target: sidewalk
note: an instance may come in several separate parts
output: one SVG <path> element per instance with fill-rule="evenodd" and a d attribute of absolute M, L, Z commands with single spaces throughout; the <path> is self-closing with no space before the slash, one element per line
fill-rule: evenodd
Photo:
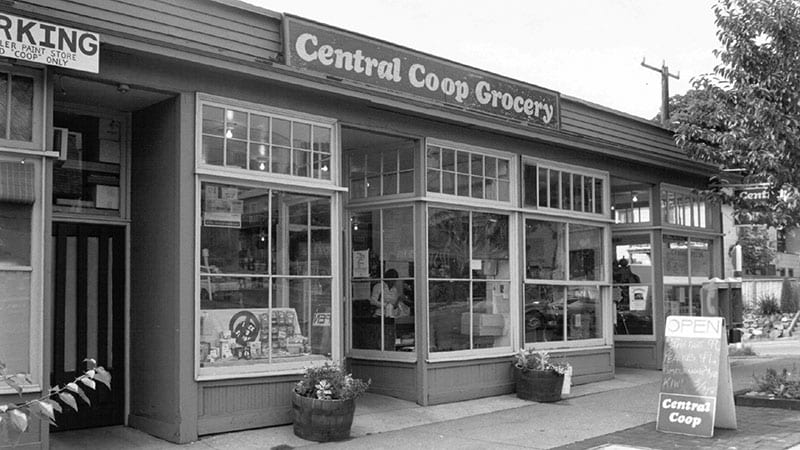
<path fill-rule="evenodd" d="M 118 449 L 282 449 L 312 446 L 343 449 L 418 448 L 452 449 L 519 448 L 543 449 L 550 448 L 577 449 L 606 448 L 674 449 L 688 448 L 749 449 L 800 449 L 800 412 L 765 408 L 736 407 L 738 430 L 715 430 L 714 438 L 699 438 L 655 432 L 657 400 L 662 375 L 660 371 L 619 368 L 615 379 L 573 387 L 571 394 L 558 403 L 548 404 L 519 400 L 514 394 L 426 407 L 402 400 L 370 394 L 359 398 L 350 440 L 336 443 L 318 444 L 295 437 L 291 426 L 274 427 L 202 437 L 199 441 L 184 445 L 175 445 L 130 428 L 114 427 L 64 433 L 51 435 L 51 449 L 113 448 Z M 792 355 L 734 358 L 731 363 L 734 391 L 745 389 L 751 384 L 753 374 L 762 374 L 767 367 L 782 368 L 800 364 L 800 356 Z"/>

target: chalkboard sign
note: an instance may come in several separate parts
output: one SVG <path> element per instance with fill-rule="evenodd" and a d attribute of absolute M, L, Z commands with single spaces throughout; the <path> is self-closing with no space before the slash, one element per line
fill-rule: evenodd
<path fill-rule="evenodd" d="M 710 317 L 669 316 L 666 321 L 662 384 L 659 399 L 657 430 L 667 432 L 708 437 L 713 436 L 714 427 L 729 428 L 736 428 L 731 378 L 727 354 L 726 329 L 722 317 Z"/>

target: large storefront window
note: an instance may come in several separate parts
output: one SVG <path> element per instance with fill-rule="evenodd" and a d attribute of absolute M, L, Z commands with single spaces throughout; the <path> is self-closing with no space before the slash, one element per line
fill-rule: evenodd
<path fill-rule="evenodd" d="M 332 344 L 331 198 L 301 194 L 279 190 L 218 183 L 202 182 L 201 190 L 200 340 L 200 367 L 248 366 L 265 363 L 302 362 L 330 357 Z"/>
<path fill-rule="evenodd" d="M 612 297 L 616 311 L 614 320 L 616 336 L 646 335 L 652 336 L 654 332 L 653 321 L 653 268 L 651 239 L 649 233 L 632 235 L 614 236 L 613 241 L 614 254 L 613 267 L 613 286 Z"/>
<path fill-rule="evenodd" d="M 525 252 L 526 274 L 524 305 L 525 343 L 580 341 L 602 338 L 602 315 L 601 286 L 605 284 L 604 227 L 565 222 L 525 219 Z"/>
<path fill-rule="evenodd" d="M 712 241 L 680 236 L 664 235 L 663 244 L 665 307 L 665 315 L 680 315 L 699 316 L 701 312 L 701 288 L 703 283 L 712 277 L 712 260 L 711 255 Z"/>
<path fill-rule="evenodd" d="M 409 230 L 413 229 L 414 217 L 412 207 L 406 206 L 353 213 L 350 220 L 352 249 L 352 270 L 351 289 L 353 301 L 352 306 L 352 349 L 395 351 L 413 351 L 415 343 L 414 262 L 414 239 Z"/>
<path fill-rule="evenodd" d="M 499 214 L 438 208 L 429 208 L 428 232 L 429 320 L 430 352 L 436 352 L 505 347 L 510 347 L 510 315 L 509 216 Z"/>
<path fill-rule="evenodd" d="M 253 105 L 235 107 L 204 101 L 200 101 L 200 164 L 218 166 L 322 180 L 332 180 L 331 152 L 332 126 L 290 117 L 283 116 L 281 112 Z"/>

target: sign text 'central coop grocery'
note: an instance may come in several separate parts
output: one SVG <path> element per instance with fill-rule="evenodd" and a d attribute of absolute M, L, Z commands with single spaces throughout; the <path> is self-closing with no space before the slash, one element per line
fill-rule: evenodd
<path fill-rule="evenodd" d="M 479 112 L 516 120 L 527 124 L 550 128 L 560 128 L 559 93 L 518 82 L 386 43 L 291 16 L 285 15 L 285 26 L 287 65 L 320 72 L 334 77 L 376 86 L 396 92 L 409 94 Z"/>

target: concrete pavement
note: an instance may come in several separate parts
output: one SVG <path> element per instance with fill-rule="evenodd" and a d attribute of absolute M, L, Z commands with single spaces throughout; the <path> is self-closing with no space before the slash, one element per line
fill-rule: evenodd
<path fill-rule="evenodd" d="M 410 402 L 371 394 L 359 398 L 350 440 L 336 443 L 318 444 L 295 437 L 291 426 L 274 427 L 202 437 L 199 441 L 184 445 L 171 444 L 129 428 L 116 427 L 52 434 L 51 449 L 114 448 L 119 450 L 134 449 L 172 449 L 177 447 L 192 449 L 282 449 L 312 446 L 324 448 L 370 449 L 393 448 L 425 449 L 548 448 L 582 449 L 599 448 L 652 448 L 787 449 L 800 450 L 800 412 L 766 408 L 736 407 L 738 430 L 715 430 L 715 438 L 698 438 L 655 432 L 657 400 L 661 379 L 661 371 L 619 368 L 615 379 L 573 387 L 570 395 L 560 402 L 550 404 L 522 401 L 513 394 L 442 405 L 423 407 Z M 768 356 L 734 357 L 731 362 L 734 391 L 746 389 L 751 385 L 754 375 L 762 375 L 767 368 L 800 367 L 800 339 L 793 343 L 782 342 L 776 347 L 787 349 Z"/>

